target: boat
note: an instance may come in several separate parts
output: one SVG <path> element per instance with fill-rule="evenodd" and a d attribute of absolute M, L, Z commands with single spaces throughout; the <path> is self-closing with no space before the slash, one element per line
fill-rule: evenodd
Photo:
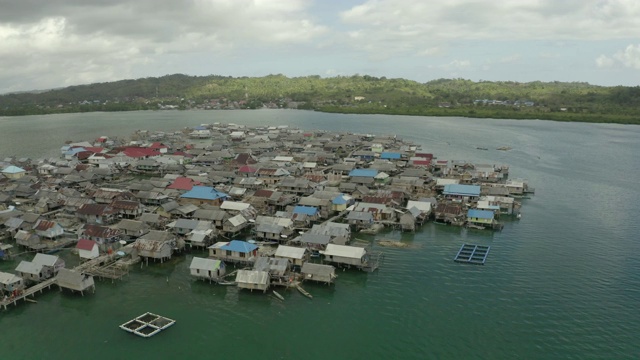
<path fill-rule="evenodd" d="M 283 301 L 285 300 L 284 297 L 274 290 L 272 290 L 273 294 L 280 300 Z"/>
<path fill-rule="evenodd" d="M 476 149 L 481 150 L 488 150 L 488 148 L 484 147 L 476 147 Z"/>
<path fill-rule="evenodd" d="M 235 285 L 237 284 L 233 281 L 218 281 L 217 284 L 225 286 L 230 286 Z"/>
<path fill-rule="evenodd" d="M 302 294 L 307 297 L 311 299 L 313 298 L 313 296 L 301 287 L 298 285 L 296 285 L 297 290 Z"/>

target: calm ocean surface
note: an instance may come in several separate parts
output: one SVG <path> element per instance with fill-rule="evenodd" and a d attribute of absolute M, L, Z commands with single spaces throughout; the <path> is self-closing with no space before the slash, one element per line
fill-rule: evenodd
<path fill-rule="evenodd" d="M 98 113 L 0 118 L 0 159 L 14 155 L 34 158 L 57 156 L 65 140 L 92 140 L 102 135 L 124 137 L 139 129 L 171 131 L 200 124 L 217 122 L 253 125 L 288 125 L 305 129 L 392 134 L 419 144 L 440 158 L 511 165 L 511 177 L 525 177 L 537 191 L 531 199 L 523 200 L 522 220 L 507 222 L 503 231 L 496 233 L 427 224 L 414 234 L 384 233 L 378 237 L 401 239 L 412 246 L 408 249 L 379 248 L 387 257 L 377 273 L 340 272 L 335 286 L 304 285 L 314 297 L 311 301 L 296 292 L 283 292 L 285 303 L 270 296 L 192 281 L 187 270 L 192 254 L 180 256 L 167 263 L 137 268 L 123 282 L 97 281 L 97 293 L 81 297 L 52 290 L 36 297 L 38 304 L 22 303 L 0 313 L 0 359 L 257 359 L 607 359 L 640 358 L 640 227 L 637 220 L 640 213 L 640 126 L 565 123 L 542 121 L 328 114 L 287 110 L 243 111 Z M 118 325 L 148 310 L 178 320 L 173 327 L 149 340 L 119 330 Z M 462 243 L 492 245 L 485 267 L 460 264 L 451 261 Z M 12 271 L 20 261 L 0 262 L 0 270 Z M 495 151 L 500 145 L 514 148 L 510 151 Z M 489 151 L 476 150 L 476 146 L 487 147 Z"/>

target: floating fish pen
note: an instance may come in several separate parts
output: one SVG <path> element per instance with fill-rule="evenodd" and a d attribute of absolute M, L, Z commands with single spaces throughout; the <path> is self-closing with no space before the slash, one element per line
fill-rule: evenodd
<path fill-rule="evenodd" d="M 464 263 L 474 264 L 479 265 L 484 265 L 490 249 L 490 246 L 479 245 L 469 244 L 463 244 L 454 259 L 454 261 Z"/>
<path fill-rule="evenodd" d="M 148 312 L 119 326 L 120 328 L 126 331 L 142 337 L 148 338 L 171 326 L 176 322 L 174 320 Z"/>

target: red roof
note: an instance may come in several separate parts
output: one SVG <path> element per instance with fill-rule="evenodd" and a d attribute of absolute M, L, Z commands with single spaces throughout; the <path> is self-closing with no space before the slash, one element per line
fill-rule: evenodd
<path fill-rule="evenodd" d="M 411 163 L 416 166 L 429 166 L 431 162 L 430 160 L 415 160 Z"/>
<path fill-rule="evenodd" d="M 153 149 L 148 148 L 130 147 L 131 148 L 126 148 L 123 152 L 126 156 L 136 158 L 155 156 L 161 155 L 161 153 Z"/>
<path fill-rule="evenodd" d="M 257 169 L 248 165 L 244 165 L 246 166 L 241 166 L 238 170 L 239 173 L 254 173 L 258 170 Z"/>
<path fill-rule="evenodd" d="M 94 237 L 108 239 L 119 236 L 122 232 L 118 229 L 111 228 L 104 226 L 89 224 L 85 224 L 82 232 L 86 236 L 90 237 Z"/>
<path fill-rule="evenodd" d="M 429 153 L 415 153 L 415 157 L 420 157 L 429 159 L 433 159 L 433 154 Z"/>
<path fill-rule="evenodd" d="M 95 241 L 87 239 L 80 239 L 77 244 L 76 248 L 80 250 L 82 250 L 91 251 L 96 244 L 97 246 L 97 243 Z"/>
<path fill-rule="evenodd" d="M 158 149 L 167 148 L 169 147 L 165 145 L 160 142 L 154 142 L 148 147 L 152 149 Z"/>
<path fill-rule="evenodd" d="M 273 190 L 261 189 L 255 192 L 253 196 L 256 197 L 270 197 L 272 196 L 274 191 Z"/>
<path fill-rule="evenodd" d="M 34 229 L 40 231 L 45 231 L 55 226 L 56 224 L 55 222 L 44 220 L 40 220 L 36 225 Z"/>
<path fill-rule="evenodd" d="M 187 190 L 191 190 L 193 186 L 198 186 L 203 184 L 200 182 L 187 177 L 179 177 L 174 180 L 174 182 L 167 187 L 168 189 Z"/>
<path fill-rule="evenodd" d="M 99 153 L 103 151 L 105 149 L 101 147 L 85 147 L 84 146 L 85 150 L 95 153 Z"/>
<path fill-rule="evenodd" d="M 75 155 L 79 160 L 83 160 L 88 159 L 92 154 L 93 156 L 94 152 L 88 151 L 82 151 L 75 154 Z"/>

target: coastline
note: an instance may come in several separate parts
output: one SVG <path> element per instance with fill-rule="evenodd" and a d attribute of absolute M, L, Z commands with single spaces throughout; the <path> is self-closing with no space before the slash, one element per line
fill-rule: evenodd
<path fill-rule="evenodd" d="M 449 108 L 379 108 L 333 107 L 326 106 L 309 109 L 289 109 L 300 111 L 311 111 L 325 113 L 359 115 L 393 115 L 408 116 L 445 117 L 475 119 L 520 120 L 537 120 L 561 122 L 636 125 L 640 125 L 640 116 L 626 115 L 578 113 L 554 112 L 526 112 L 514 111 L 506 109 L 490 110 L 469 107 Z M 153 108 L 135 108 L 129 109 L 120 108 L 116 109 L 99 109 L 83 111 L 64 111 L 67 109 L 51 109 L 52 111 L 45 111 L 29 113 L 20 113 L 8 114 L 0 111 L 0 117 L 17 117 L 39 115 L 77 114 L 84 113 L 113 113 L 135 111 L 188 111 L 201 109 L 188 109 L 160 110 Z M 241 109 L 246 111 L 257 110 L 273 110 L 264 108 L 265 109 Z M 200 110 L 204 111 L 229 111 L 227 110 Z"/>

